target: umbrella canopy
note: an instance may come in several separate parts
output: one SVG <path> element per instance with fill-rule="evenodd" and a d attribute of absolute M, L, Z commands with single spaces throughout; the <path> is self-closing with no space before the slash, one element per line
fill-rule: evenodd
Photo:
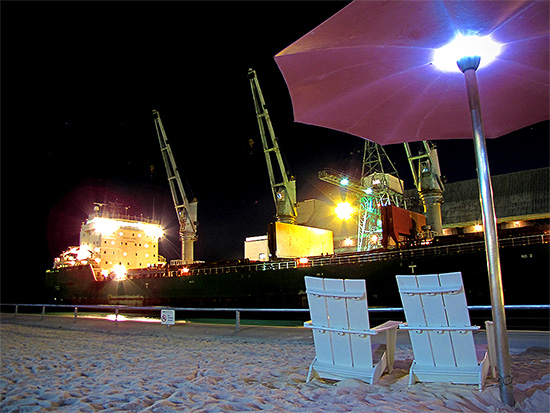
<path fill-rule="evenodd" d="M 409 141 L 464 138 L 472 138 L 472 127 L 462 72 L 458 70 L 443 72 L 433 64 L 435 50 L 450 42 L 460 33 L 489 36 L 502 46 L 496 61 L 477 71 L 486 138 L 494 138 L 549 118 L 549 1 L 449 1 L 355 1 L 274 57 L 286 81 L 292 99 L 295 121 L 325 127 L 349 133 L 383 144 L 399 143 Z"/>

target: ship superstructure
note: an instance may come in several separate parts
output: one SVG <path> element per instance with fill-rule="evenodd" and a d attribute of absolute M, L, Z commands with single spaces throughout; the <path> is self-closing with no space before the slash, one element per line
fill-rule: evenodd
<path fill-rule="evenodd" d="M 129 269 L 159 267 L 165 263 L 165 259 L 158 254 L 158 243 L 164 232 L 159 222 L 149 218 L 133 216 L 112 211 L 108 212 L 102 209 L 103 204 L 97 204 L 93 212 L 82 225 L 80 233 L 80 245 L 76 247 L 71 247 L 55 260 L 54 268 L 59 268 L 78 265 L 91 265 L 97 280 L 101 280 L 109 278 L 120 280 L 125 278 Z"/>

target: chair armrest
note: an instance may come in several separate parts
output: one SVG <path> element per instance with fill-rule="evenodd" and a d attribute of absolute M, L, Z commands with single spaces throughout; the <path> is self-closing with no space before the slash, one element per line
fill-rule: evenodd
<path fill-rule="evenodd" d="M 465 326 L 461 327 L 451 326 L 409 326 L 404 324 L 399 326 L 399 329 L 404 330 L 430 331 L 476 331 L 481 328 L 478 326 Z"/>
<path fill-rule="evenodd" d="M 378 331 L 373 329 L 367 330 L 352 330 L 341 328 L 335 328 L 315 325 L 310 321 L 304 323 L 303 327 L 318 330 L 322 332 L 335 332 L 341 334 L 354 334 L 362 336 L 370 335 L 374 335 L 378 334 Z"/>

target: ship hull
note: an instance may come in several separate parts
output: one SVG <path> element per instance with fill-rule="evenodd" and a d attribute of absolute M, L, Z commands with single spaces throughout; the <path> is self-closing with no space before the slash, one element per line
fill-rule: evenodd
<path fill-rule="evenodd" d="M 304 280 L 304 276 L 362 279 L 366 280 L 369 306 L 392 307 L 401 305 L 395 278 L 397 274 L 425 274 L 460 271 L 463 276 L 468 303 L 472 305 L 485 305 L 490 303 L 489 287 L 484 242 L 473 243 L 379 253 L 365 253 L 347 256 L 319 257 L 311 260 L 303 267 L 293 261 L 274 262 L 244 266 L 213 268 L 196 272 L 186 276 L 147 276 L 121 281 L 96 281 L 90 266 L 63 268 L 47 271 L 46 282 L 52 302 L 76 304 L 110 304 L 140 306 L 150 306 L 252 308 L 307 308 Z M 548 304 L 549 278 L 550 272 L 548 234 L 537 237 L 525 237 L 501 241 L 500 253 L 505 300 L 506 304 Z"/>

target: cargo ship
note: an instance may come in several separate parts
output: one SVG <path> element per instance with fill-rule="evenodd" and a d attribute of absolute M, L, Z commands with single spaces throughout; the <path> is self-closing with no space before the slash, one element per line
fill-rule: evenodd
<path fill-rule="evenodd" d="M 490 303 L 485 249 L 483 233 L 475 226 L 443 230 L 449 234 L 426 240 L 413 233 L 413 221 L 421 215 L 392 206 L 383 207 L 384 234 L 396 233 L 396 237 L 405 242 L 368 251 L 332 252 L 290 258 L 278 257 L 276 253 L 264 259 L 260 251 L 256 260 L 250 258 L 216 263 L 186 263 L 181 260 L 167 261 L 158 254 L 158 244 L 164 232 L 157 221 L 102 210 L 98 206 L 82 225 L 79 246 L 70 248 L 54 260 L 54 268 L 46 272 L 46 284 L 51 302 L 77 304 L 109 304 L 139 306 L 150 306 L 252 308 L 308 308 L 303 276 L 346 278 L 361 278 L 366 280 L 369 305 L 386 307 L 401 306 L 394 275 L 415 273 L 422 274 L 461 271 L 463 276 L 468 302 L 472 305 L 485 305 Z M 548 219 L 545 214 L 530 214 L 525 220 L 504 220 L 499 223 L 500 252 L 506 304 L 548 304 L 550 261 L 548 252 L 550 239 Z M 269 231 L 268 236 L 250 239 L 276 245 L 274 231 Z M 405 214 L 407 224 L 400 229 L 397 225 L 397 213 Z M 334 238 L 334 251 L 341 251 L 346 241 Z M 502 181 L 510 182 L 504 175 Z"/>
<path fill-rule="evenodd" d="M 168 262 L 159 255 L 159 241 L 164 233 L 158 221 L 128 215 L 112 206 L 97 204 L 80 229 L 80 246 L 71 247 L 55 259 L 54 267 L 46 272 L 46 285 L 51 303 L 150 306 L 249 308 L 307 308 L 304 276 L 366 279 L 369 306 L 391 307 L 401 306 L 395 276 L 399 274 L 426 274 L 461 271 L 469 304 L 490 304 L 485 248 L 476 180 L 443 185 L 435 146 L 423 142 L 418 156 L 406 147 L 417 190 L 403 191 L 403 181 L 382 167 L 385 155 L 383 148 L 366 141 L 362 175 L 359 179 L 331 170 L 321 171 L 319 178 L 346 191 L 348 199 L 353 199 L 358 212 L 349 232 L 343 231 L 346 226 L 332 224 L 334 205 L 318 200 L 296 201 L 296 180 L 286 169 L 254 71 L 249 73 L 278 222 L 270 224 L 267 234 L 246 238 L 243 259 L 216 263 L 196 262 L 192 245 L 197 238 L 197 200 L 187 198 L 165 131 L 157 111 L 153 115 L 178 220 L 182 250 L 181 259 Z M 550 264 L 549 255 L 549 167 L 536 170 L 492 177 L 500 241 L 500 254 L 506 304 L 548 304 Z M 341 202 L 342 216 L 349 213 L 352 206 Z"/>

